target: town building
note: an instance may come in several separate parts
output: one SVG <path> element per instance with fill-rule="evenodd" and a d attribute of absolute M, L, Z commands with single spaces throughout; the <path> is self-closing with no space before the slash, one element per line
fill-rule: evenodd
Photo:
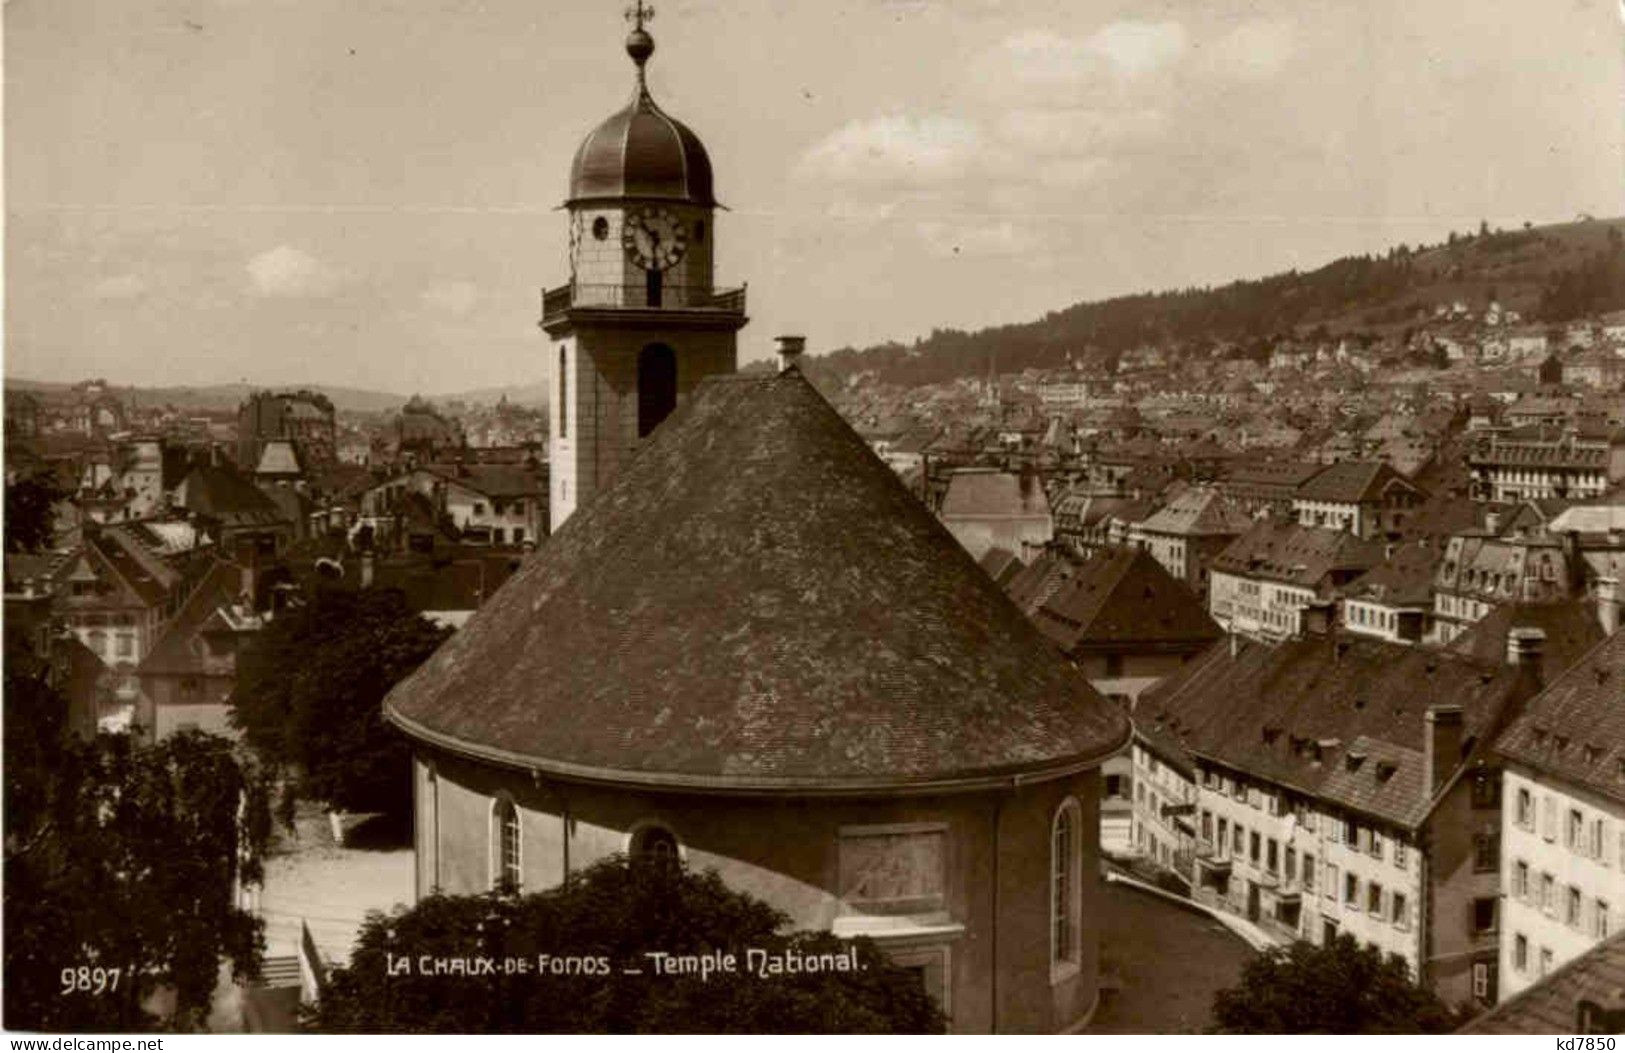
<path fill-rule="evenodd" d="M 533 544 L 547 535 L 546 486 L 541 471 L 522 465 L 492 465 L 460 463 L 416 468 L 377 485 L 363 493 L 360 516 L 382 536 L 395 537 L 404 499 L 411 494 L 427 499 L 435 515 L 444 517 L 468 544 L 505 545 Z"/>
<path fill-rule="evenodd" d="M 1328 466 L 1303 483 L 1293 497 L 1293 510 L 1300 524 L 1307 527 L 1325 527 L 1346 531 L 1362 538 L 1396 538 L 1403 532 L 1407 520 L 1429 495 L 1386 462 L 1345 461 Z"/>
<path fill-rule="evenodd" d="M 259 465 L 265 444 L 276 439 L 294 443 L 303 464 L 322 465 L 332 463 L 337 457 L 335 410 L 330 398 L 318 392 L 302 389 L 297 391 L 252 393 L 239 407 L 237 422 L 237 463 L 250 471 Z"/>
<path fill-rule="evenodd" d="M 952 471 L 939 515 L 944 526 L 974 558 L 979 560 L 990 548 L 999 547 L 1012 551 L 1025 562 L 1030 562 L 1054 538 L 1054 522 L 1047 497 L 1037 475 L 1032 473 L 1013 473 L 994 468 L 965 468 Z"/>
<path fill-rule="evenodd" d="M 1499 926 L 1501 991 L 1504 998 L 1518 995 L 1625 928 L 1625 706 L 1625 634 L 1618 633 L 1616 605 L 1610 612 L 1615 631 L 1583 658 L 1553 680 L 1495 740 L 1495 749 L 1505 766 L 1502 819 L 1499 832 L 1505 893 Z"/>
<path fill-rule="evenodd" d="M 1485 762 L 1488 737 L 1538 689 L 1539 633 L 1519 635 L 1506 663 L 1491 663 L 1327 631 L 1317 625 L 1304 638 L 1275 645 L 1248 642 L 1218 648 L 1141 698 L 1135 724 L 1178 739 L 1195 768 L 1197 843 L 1194 896 L 1200 902 L 1241 915 L 1277 937 L 1323 944 L 1342 933 L 1405 962 L 1412 975 L 1452 1003 L 1493 1003 L 1493 917 L 1497 869 L 1488 836 L 1499 821 L 1499 773 Z"/>
<path fill-rule="evenodd" d="M 1304 612 L 1315 605 L 1332 603 L 1339 590 L 1372 569 L 1385 558 L 1383 545 L 1340 529 L 1311 527 L 1265 519 L 1258 522 L 1213 559 L 1208 599 L 1209 613 L 1225 631 L 1271 641 L 1302 635 Z"/>
<path fill-rule="evenodd" d="M 1478 439 L 1471 447 L 1466 461 L 1472 474 L 1472 496 L 1479 501 L 1510 501 L 1557 498 L 1577 501 L 1601 496 L 1614 484 L 1625 478 L 1625 437 L 1616 432 L 1604 434 L 1583 434 L 1574 428 L 1522 427 L 1504 434 L 1491 433 Z"/>
<path fill-rule="evenodd" d="M 1447 541 L 1433 578 L 1433 610 L 1429 638 L 1432 642 L 1449 643 L 1499 606 L 1520 603 L 1546 603 L 1570 598 L 1583 593 L 1582 564 L 1570 540 L 1544 531 L 1498 536 L 1489 528 L 1457 534 Z"/>
<path fill-rule="evenodd" d="M 1131 541 L 1145 549 L 1175 578 L 1199 596 L 1206 595 L 1211 560 L 1253 524 L 1249 517 L 1229 504 L 1219 490 L 1206 486 L 1187 487 L 1175 495 L 1160 509 L 1134 526 Z"/>
<path fill-rule="evenodd" d="M 1622 930 L 1474 1019 L 1456 1033 L 1467 1035 L 1491 1034 L 1524 1036 L 1546 1034 L 1594 1036 L 1614 1036 L 1625 1032 L 1625 934 Z"/>

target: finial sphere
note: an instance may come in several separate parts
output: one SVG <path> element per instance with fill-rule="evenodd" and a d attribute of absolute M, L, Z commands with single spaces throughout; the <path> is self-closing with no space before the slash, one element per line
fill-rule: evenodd
<path fill-rule="evenodd" d="M 638 66 L 642 67 L 655 50 L 655 44 L 653 38 L 641 28 L 636 28 L 628 35 L 625 46 L 628 54 Z"/>

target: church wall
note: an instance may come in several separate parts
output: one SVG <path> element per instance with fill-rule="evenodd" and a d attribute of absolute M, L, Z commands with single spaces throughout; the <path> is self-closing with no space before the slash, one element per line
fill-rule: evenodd
<path fill-rule="evenodd" d="M 925 924 L 958 923 L 964 930 L 952 935 L 897 936 L 890 945 L 903 963 L 942 962 L 944 988 L 955 1032 L 991 1031 L 996 998 L 1002 1031 L 1062 1030 L 1092 1009 L 1097 982 L 1098 771 L 1006 793 L 872 799 L 746 798 L 624 790 L 558 782 L 438 754 L 435 797 L 419 786 L 418 856 L 420 869 L 438 856 L 439 879 L 446 893 L 470 894 L 490 887 L 492 803 L 499 792 L 511 795 L 521 813 L 523 883 L 530 892 L 555 887 L 564 877 L 565 815 L 569 815 L 568 862 L 573 872 L 628 849 L 632 831 L 652 821 L 674 832 L 690 868 L 717 870 L 729 887 L 771 902 L 791 916 L 794 927 L 852 931 L 871 922 L 877 910 L 853 908 L 843 898 L 842 851 L 865 836 L 890 837 L 944 831 L 941 874 L 918 878 L 941 899 L 935 911 L 908 916 L 917 935 Z M 1051 983 L 1049 939 L 1051 826 L 1057 806 L 1069 793 L 1082 805 L 1082 959 L 1078 971 Z M 421 816 L 438 801 L 438 854 L 432 840 L 436 821 Z M 994 983 L 994 938 L 1000 947 L 1000 977 Z M 999 888 L 1000 918 L 993 922 L 995 872 Z M 420 895 L 433 884 L 432 875 L 420 874 Z M 1002 849 L 995 860 L 995 820 Z"/>

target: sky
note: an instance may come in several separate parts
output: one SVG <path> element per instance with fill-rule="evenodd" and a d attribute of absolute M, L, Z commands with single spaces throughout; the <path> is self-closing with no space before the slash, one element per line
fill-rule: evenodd
<path fill-rule="evenodd" d="M 751 324 L 741 334 L 741 359 L 768 357 L 776 333 L 806 333 L 811 352 L 1031 319 L 1086 299 L 1252 277 L 1478 227 L 1625 214 L 1625 23 L 1620 0 L 828 0 L 655 0 L 652 94 L 707 143 L 725 212 L 715 223 L 719 285 L 749 283 Z M 5 373 L 17 378 L 169 385 L 319 383 L 425 395 L 546 381 L 538 293 L 567 278 L 564 200 L 570 159 L 585 133 L 628 100 L 633 82 L 619 0 L 8 0 L 4 8 Z"/>

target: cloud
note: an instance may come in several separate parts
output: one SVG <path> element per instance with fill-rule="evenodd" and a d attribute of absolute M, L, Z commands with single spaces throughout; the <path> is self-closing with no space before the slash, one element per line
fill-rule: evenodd
<path fill-rule="evenodd" d="M 1208 51 L 1206 65 L 1211 71 L 1221 75 L 1246 80 L 1264 80 L 1277 76 L 1294 55 L 1294 37 L 1291 27 L 1286 22 L 1255 20 L 1239 25 L 1216 40 Z"/>
<path fill-rule="evenodd" d="M 1085 37 L 1063 36 L 1047 29 L 1023 31 L 1007 37 L 991 57 L 992 68 L 1017 81 L 1032 85 L 1079 86 L 1108 74 L 1130 79 L 1150 74 L 1178 60 L 1187 49 L 1187 34 L 1181 23 L 1120 21 L 1106 24 Z"/>
<path fill-rule="evenodd" d="M 338 283 L 340 274 L 310 254 L 292 246 L 282 245 L 251 257 L 246 266 L 252 289 L 260 295 L 268 297 L 296 297 L 322 294 Z"/>
<path fill-rule="evenodd" d="M 475 284 L 465 281 L 438 282 L 423 292 L 422 299 L 427 305 L 456 316 L 464 316 L 471 312 L 480 298 L 480 292 Z"/>
<path fill-rule="evenodd" d="M 802 174 L 850 185 L 891 186 L 942 183 L 958 179 L 975 161 L 984 144 L 976 124 L 951 116 L 894 114 L 848 122 L 805 152 L 799 165 Z"/>
<path fill-rule="evenodd" d="M 134 273 L 126 273 L 104 279 L 94 285 L 91 291 L 95 298 L 105 300 L 123 300 L 137 298 L 144 294 L 148 287 L 146 281 L 140 276 Z"/>

